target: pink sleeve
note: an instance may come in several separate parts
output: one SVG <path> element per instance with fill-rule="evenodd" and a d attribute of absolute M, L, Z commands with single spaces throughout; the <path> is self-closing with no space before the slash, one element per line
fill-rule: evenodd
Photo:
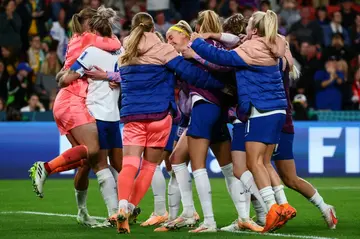
<path fill-rule="evenodd" d="M 199 55 L 195 54 L 194 59 L 203 65 L 213 70 L 219 71 L 226 72 L 233 70 L 233 68 L 231 67 L 223 66 L 214 64 L 200 57 Z"/>
<path fill-rule="evenodd" d="M 107 37 L 102 37 L 98 35 L 91 33 L 85 33 L 82 39 L 83 50 L 84 49 L 90 46 L 94 46 L 103 50 L 108 51 L 115 51 L 120 49 L 121 48 L 121 44 L 117 37 L 113 35 L 111 38 Z"/>

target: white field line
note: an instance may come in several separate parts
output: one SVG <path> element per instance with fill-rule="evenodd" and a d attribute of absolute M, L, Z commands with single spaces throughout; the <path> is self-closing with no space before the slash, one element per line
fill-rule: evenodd
<path fill-rule="evenodd" d="M 78 216 L 76 215 L 68 214 L 50 213 L 43 212 L 27 211 L 2 211 L 4 212 L 0 212 L 0 214 L 27 214 L 34 215 L 49 216 L 66 217 L 76 218 Z M 92 218 L 100 220 L 104 220 L 107 218 L 103 217 L 92 216 Z"/>
<path fill-rule="evenodd" d="M 323 237 L 316 236 L 302 235 L 289 234 L 271 233 L 264 233 L 264 234 L 252 232 L 244 231 L 237 231 L 234 233 L 245 234 L 258 235 L 265 236 L 282 237 L 293 238 L 310 239 L 335 239 L 337 238 Z"/>
<path fill-rule="evenodd" d="M 266 236 L 283 237 L 291 238 L 310 239 L 336 239 L 338 238 L 322 237 L 315 236 L 301 235 L 290 234 L 270 233 L 266 233 L 262 234 L 253 232 L 239 231 L 235 232 L 237 233 L 244 234 L 250 234 L 262 236 Z M 2 211 L 4 212 L 0 212 L 0 214 L 27 214 L 34 215 L 49 216 L 66 217 L 75 218 L 78 216 L 76 215 L 69 214 L 51 213 L 42 212 L 28 211 Z M 93 217 L 93 218 L 101 220 L 102 220 L 106 219 L 103 217 Z"/>
<path fill-rule="evenodd" d="M 316 189 L 323 190 L 360 190 L 360 187 L 358 186 L 342 186 L 326 187 L 327 186 L 321 187 L 317 187 L 315 186 Z M 285 189 L 290 189 L 286 187 L 285 187 Z"/>

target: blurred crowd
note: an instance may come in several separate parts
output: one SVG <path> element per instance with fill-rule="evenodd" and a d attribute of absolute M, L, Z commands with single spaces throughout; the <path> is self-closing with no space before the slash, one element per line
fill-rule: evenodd
<path fill-rule="evenodd" d="M 319 110 L 359 110 L 360 82 L 360 8 L 358 1 L 342 0 L 234 0 L 149 0 L 145 1 L 135 0 L 0 0 L 0 111 L 13 110 L 22 112 L 43 111 L 51 111 L 54 100 L 58 90 L 55 78 L 56 73 L 61 69 L 65 57 L 67 44 L 71 35 L 69 29 L 72 15 L 85 7 L 97 8 L 102 5 L 113 8 L 118 12 L 119 20 L 114 27 L 114 32 L 121 40 L 129 34 L 132 18 L 137 12 L 146 11 L 152 15 L 156 23 L 156 30 L 165 35 L 171 25 L 182 19 L 192 23 L 200 10 L 207 9 L 215 10 L 224 19 L 234 14 L 241 13 L 248 19 L 255 10 L 265 11 L 271 9 L 278 13 L 279 33 L 286 36 L 297 65 L 301 72 L 301 78 L 291 84 L 291 94 L 294 100 L 295 107 L 308 108 Z"/>

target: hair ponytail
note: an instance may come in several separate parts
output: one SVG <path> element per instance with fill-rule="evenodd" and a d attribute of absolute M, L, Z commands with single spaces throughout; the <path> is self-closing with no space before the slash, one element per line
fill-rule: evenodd
<path fill-rule="evenodd" d="M 89 26 L 92 31 L 96 31 L 100 33 L 103 37 L 111 37 L 112 35 L 112 26 L 114 23 L 117 15 L 115 11 L 111 8 L 105 8 L 104 6 L 100 6 L 97 10 L 96 14 L 89 20 Z"/>
<path fill-rule="evenodd" d="M 127 38 L 127 43 L 124 55 L 121 56 L 120 61 L 121 64 L 125 64 L 127 63 L 133 58 L 138 56 L 138 46 L 142 37 L 144 33 L 145 32 L 149 32 L 153 30 L 154 26 L 153 18 L 149 14 L 144 12 L 140 12 L 135 15 L 132 20 L 132 27 L 131 32 L 128 39 Z"/>
<path fill-rule="evenodd" d="M 207 10 L 200 12 L 198 16 L 197 23 L 200 27 L 199 33 L 211 33 L 209 32 L 216 33 L 220 33 L 224 30 L 222 30 L 222 26 L 219 15 L 218 14 L 211 10 Z"/>
<path fill-rule="evenodd" d="M 265 37 L 266 41 L 267 41 L 272 44 L 275 44 L 278 30 L 278 22 L 276 13 L 270 10 L 267 10 L 264 17 L 264 25 Z"/>
<path fill-rule="evenodd" d="M 70 29 L 73 34 L 82 34 L 84 31 L 82 24 L 87 20 L 92 18 L 92 17 L 96 15 L 97 11 L 89 7 L 87 7 L 80 11 L 80 12 L 73 15 L 71 21 L 71 27 Z"/>

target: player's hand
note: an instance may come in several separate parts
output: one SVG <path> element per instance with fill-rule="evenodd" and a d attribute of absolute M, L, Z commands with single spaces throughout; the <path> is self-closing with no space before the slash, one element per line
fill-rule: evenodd
<path fill-rule="evenodd" d="M 199 36 L 201 36 L 201 38 L 206 39 L 212 38 L 213 37 L 213 33 L 203 33 Z"/>
<path fill-rule="evenodd" d="M 86 70 L 85 73 L 87 76 L 93 80 L 103 80 L 107 79 L 107 75 L 105 71 L 100 68 L 96 66 L 95 66 L 90 70 Z"/>
<path fill-rule="evenodd" d="M 120 84 L 113 81 L 109 81 L 109 86 L 111 89 L 115 89 L 119 87 Z"/>
<path fill-rule="evenodd" d="M 196 54 L 194 50 L 188 47 L 187 47 L 183 49 L 181 53 L 182 53 L 182 55 L 185 59 L 189 59 L 194 58 L 194 57 Z"/>
<path fill-rule="evenodd" d="M 247 40 L 248 40 L 248 36 L 245 34 L 240 34 L 239 36 L 240 40 L 238 44 L 239 44 L 239 45 L 243 43 Z"/>

